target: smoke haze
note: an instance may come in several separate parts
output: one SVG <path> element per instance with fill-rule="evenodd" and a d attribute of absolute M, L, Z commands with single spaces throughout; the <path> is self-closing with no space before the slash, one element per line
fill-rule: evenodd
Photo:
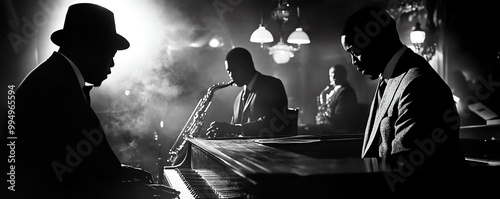
<path fill-rule="evenodd" d="M 91 93 L 93 107 L 100 119 L 114 149 L 122 162 L 142 162 L 150 165 L 143 165 L 147 170 L 152 170 L 157 157 L 159 144 L 163 146 L 160 152 L 164 159 L 170 146 L 180 132 L 200 98 L 205 94 L 207 88 L 213 84 L 224 81 L 228 79 L 223 66 L 224 49 L 189 48 L 191 44 L 196 42 L 204 46 L 203 40 L 208 40 L 212 31 L 205 28 L 209 26 L 220 31 L 224 29 L 216 18 L 207 17 L 200 21 L 195 20 L 170 1 L 150 0 L 134 1 L 130 0 L 122 1 L 95 1 L 94 3 L 101 5 L 113 11 L 115 16 L 117 32 L 129 40 L 131 45 L 129 49 L 118 51 L 115 57 L 115 67 L 111 68 L 112 72 L 99 88 L 94 88 Z M 232 102 L 233 97 L 221 97 L 217 99 L 226 98 Z M 165 122 L 163 127 L 159 126 L 161 121 Z"/>

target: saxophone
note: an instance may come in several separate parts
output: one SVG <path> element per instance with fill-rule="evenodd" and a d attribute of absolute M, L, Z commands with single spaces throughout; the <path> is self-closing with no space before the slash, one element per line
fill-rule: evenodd
<path fill-rule="evenodd" d="M 316 124 L 325 124 L 329 123 L 328 119 L 327 118 L 330 111 L 329 102 L 329 100 L 323 97 L 326 91 L 327 92 L 332 86 L 333 85 L 329 85 L 324 89 L 323 89 L 317 97 L 317 104 L 318 110 L 317 114 L 315 118 L 316 120 Z"/>
<path fill-rule="evenodd" d="M 179 135 L 169 151 L 168 155 L 167 162 L 170 166 L 174 166 L 181 151 L 184 148 L 188 138 L 192 138 L 196 135 L 199 134 L 203 125 L 206 112 L 211 104 L 211 100 L 215 91 L 229 86 L 233 85 L 234 81 L 230 81 L 230 82 L 226 84 L 222 82 L 214 85 L 208 88 L 207 93 L 199 101 L 197 105 Z"/>

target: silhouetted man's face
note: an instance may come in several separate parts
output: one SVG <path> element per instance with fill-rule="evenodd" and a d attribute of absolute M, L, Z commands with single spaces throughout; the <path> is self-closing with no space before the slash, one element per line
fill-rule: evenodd
<path fill-rule="evenodd" d="M 108 78 L 106 77 L 111 73 L 111 69 L 114 65 L 114 61 L 113 59 L 117 51 L 118 50 L 108 47 L 102 47 L 100 48 L 95 48 L 87 50 L 86 51 L 83 56 L 82 62 L 84 70 L 82 71 L 85 81 L 92 84 L 97 87 L 101 85 L 104 80 Z"/>
<path fill-rule="evenodd" d="M 229 76 L 238 87 L 241 87 L 249 83 L 256 72 L 254 67 L 252 58 L 249 52 L 245 49 L 237 47 L 231 50 L 226 56 L 225 64 L 226 70 Z"/>
<path fill-rule="evenodd" d="M 245 75 L 243 70 L 241 68 L 237 67 L 233 64 L 230 64 L 226 59 L 225 64 L 226 70 L 231 80 L 239 87 L 243 86 L 244 84 L 243 80 L 244 75 Z"/>
<path fill-rule="evenodd" d="M 351 42 L 346 40 L 346 35 L 341 35 L 341 42 L 344 50 L 350 54 L 352 64 L 358 68 L 356 69 L 362 73 L 362 74 L 370 77 L 370 79 L 375 79 L 379 77 L 385 67 L 384 63 L 381 63 L 378 58 L 380 54 L 385 49 L 381 48 L 377 48 L 372 45 L 362 49 L 362 50 L 353 50 L 356 49 L 361 49 L 361 48 L 354 46 Z"/>
<path fill-rule="evenodd" d="M 336 69 L 335 67 L 331 67 L 329 70 L 329 74 L 330 84 L 333 85 L 343 85 L 346 80 L 346 75 L 344 71 Z"/>

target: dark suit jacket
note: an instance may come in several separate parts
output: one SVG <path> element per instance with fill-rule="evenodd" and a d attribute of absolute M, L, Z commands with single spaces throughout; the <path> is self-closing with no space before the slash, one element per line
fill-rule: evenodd
<path fill-rule="evenodd" d="M 108 143 L 99 120 L 86 100 L 78 82 L 77 77 L 68 61 L 58 53 L 53 53 L 47 60 L 37 67 L 23 80 L 16 93 L 16 134 L 18 134 L 16 171 L 19 184 L 19 193 L 32 194 L 37 197 L 49 196 L 54 197 L 66 197 L 65 194 L 80 195 L 94 194 L 108 188 L 105 185 L 119 181 L 121 164 Z"/>
<path fill-rule="evenodd" d="M 356 124 L 354 117 L 356 113 L 357 103 L 357 97 L 355 92 L 348 82 L 344 82 L 346 83 L 340 87 L 328 100 L 328 105 L 327 111 L 329 116 L 327 118 L 331 125 L 333 129 L 338 130 L 348 130 L 353 129 L 352 124 Z"/>
<path fill-rule="evenodd" d="M 362 153 L 362 157 L 404 157 L 408 159 L 411 154 L 423 152 L 426 156 L 424 165 L 440 166 L 459 165 L 465 160 L 459 145 L 459 133 L 460 121 L 450 88 L 427 62 L 408 48 L 403 54 L 396 66 L 393 76 L 387 80 L 387 86 L 379 107 L 374 114 L 373 102 L 365 133 Z"/>
<path fill-rule="evenodd" d="M 460 145 L 459 135 L 460 119 L 449 87 L 428 63 L 421 57 L 408 48 L 403 54 L 396 66 L 393 76 L 387 80 L 387 85 L 378 109 L 374 112 L 374 106 L 373 102 L 365 133 L 362 151 L 362 157 L 382 157 L 395 162 L 395 173 L 388 179 L 388 184 L 404 197 L 413 197 L 431 194 L 441 196 L 457 190 L 457 187 L 462 186 L 461 179 L 466 163 Z"/>
<path fill-rule="evenodd" d="M 292 119 L 287 115 L 288 101 L 286 92 L 282 82 L 278 79 L 274 77 L 258 73 L 255 83 L 247 98 L 243 111 L 243 116 L 242 120 L 243 132 L 245 136 L 257 136 L 270 137 L 278 135 L 285 135 L 289 133 L 289 129 Z M 243 91 L 241 91 L 235 99 L 234 107 L 234 113 L 232 121 L 233 124 L 240 123 L 239 112 L 240 104 Z"/>

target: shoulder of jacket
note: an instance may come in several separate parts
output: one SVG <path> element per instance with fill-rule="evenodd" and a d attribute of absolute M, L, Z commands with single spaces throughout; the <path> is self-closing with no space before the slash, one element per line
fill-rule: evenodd
<path fill-rule="evenodd" d="M 262 79 L 263 80 L 269 83 L 278 83 L 282 84 L 281 78 L 280 80 L 279 78 L 269 75 L 261 74 L 260 76 Z"/>

